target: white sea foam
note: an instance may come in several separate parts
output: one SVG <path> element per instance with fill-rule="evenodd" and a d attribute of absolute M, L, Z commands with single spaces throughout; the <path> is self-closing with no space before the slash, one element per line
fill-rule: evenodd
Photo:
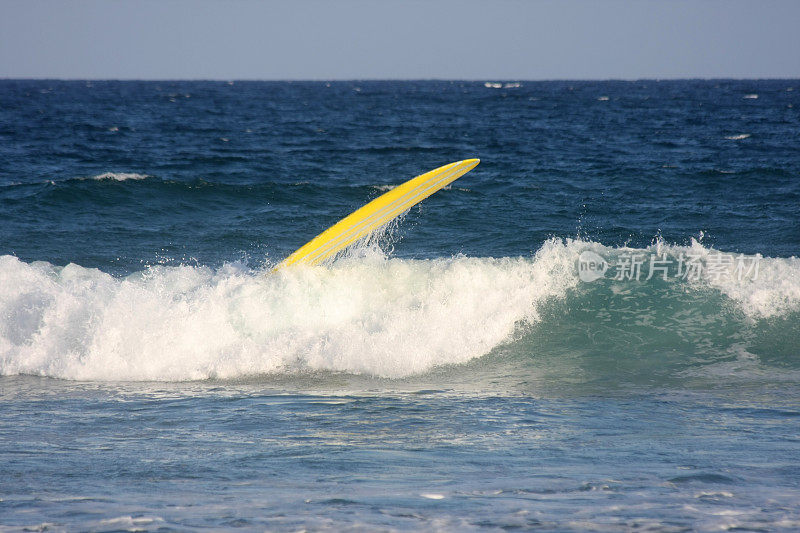
<path fill-rule="evenodd" d="M 204 266 L 156 267 L 122 278 L 72 264 L 60 268 L 44 262 L 26 263 L 12 256 L 0 256 L 0 375 L 30 374 L 81 380 L 191 380 L 314 370 L 337 371 L 387 377 L 401 377 L 425 372 L 439 365 L 462 363 L 486 354 L 494 348 L 512 340 L 518 325 L 537 323 L 544 302 L 566 298 L 579 283 L 576 264 L 581 251 L 589 249 L 611 258 L 625 251 L 590 242 L 554 239 L 546 242 L 534 256 L 511 258 L 471 258 L 462 256 L 432 260 L 388 259 L 369 250 L 353 251 L 329 267 L 295 267 L 272 273 L 231 265 L 215 270 Z M 800 309 L 800 259 L 760 258 L 758 276 L 698 280 L 700 284 L 720 291 L 748 315 L 756 319 Z M 687 247 L 654 244 L 654 251 L 695 253 L 705 260 L 717 252 L 696 243 Z"/>
<path fill-rule="evenodd" d="M 745 99 L 758 99 L 759 95 L 757 94 L 747 94 L 742 97 Z"/>
<path fill-rule="evenodd" d="M 749 138 L 752 134 L 737 134 L 735 135 L 725 136 L 726 141 L 727 140 L 741 140 Z"/>
<path fill-rule="evenodd" d="M 134 173 L 123 173 L 108 172 L 93 176 L 92 175 L 91 179 L 96 180 L 111 180 L 116 181 L 137 180 L 141 180 L 150 177 L 149 175 Z"/>
<path fill-rule="evenodd" d="M 492 82 L 488 81 L 484 83 L 484 87 L 489 88 L 499 89 L 503 88 L 507 89 L 514 88 L 518 88 L 522 87 L 522 82 L 509 82 L 505 83 L 499 82 Z"/>
<path fill-rule="evenodd" d="M 426 371 L 436 365 L 460 363 L 485 354 L 510 338 L 518 322 L 538 320 L 538 307 L 546 298 L 563 296 L 576 282 L 568 248 L 554 241 L 545 245 L 534 258 L 458 258 L 435 260 L 406 260 L 371 257 L 341 260 L 331 268 L 289 268 L 276 273 L 248 272 L 230 265 L 217 271 L 202 267 L 157 267 L 122 279 L 72 264 L 62 268 L 40 262 L 29 264 L 8 255 L 0 259 L 0 374 L 29 374 L 92 380 L 187 380 L 301 370 L 329 370 L 397 377 Z"/>
<path fill-rule="evenodd" d="M 141 531 L 143 526 L 148 526 L 157 523 L 164 522 L 163 518 L 156 516 L 142 516 L 134 517 L 130 515 L 125 515 L 114 518 L 106 519 L 100 519 L 97 524 L 106 528 L 112 526 L 116 529 L 128 531 Z"/>

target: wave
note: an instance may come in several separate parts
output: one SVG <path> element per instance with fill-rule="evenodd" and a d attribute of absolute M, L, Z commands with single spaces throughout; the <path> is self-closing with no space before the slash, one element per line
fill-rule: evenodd
<path fill-rule="evenodd" d="M 444 365 L 460 365 L 493 353 L 512 353 L 534 366 L 543 352 L 590 348 L 610 354 L 641 346 L 646 350 L 684 353 L 688 359 L 718 361 L 718 352 L 742 351 L 742 329 L 755 328 L 755 336 L 745 340 L 765 352 L 794 357 L 800 301 L 800 259 L 740 256 L 759 269 L 736 273 L 736 263 L 726 264 L 727 274 L 684 279 L 665 271 L 649 280 L 612 279 L 611 272 L 589 283 L 579 276 L 582 254 L 592 252 L 618 268 L 630 254 L 676 259 L 686 255 L 707 266 L 721 253 L 694 242 L 689 247 L 656 243 L 648 249 L 611 248 L 591 241 L 550 239 L 533 256 L 494 258 L 457 257 L 426 260 L 388 258 L 373 245 L 357 248 L 325 267 L 283 269 L 275 273 L 235 263 L 216 269 L 199 266 L 155 267 L 121 278 L 73 264 L 61 267 L 44 262 L 26 263 L 12 256 L 0 256 L 0 375 L 35 375 L 78 380 L 141 380 L 176 381 L 321 371 L 394 378 L 422 374 Z M 762 324 L 782 319 L 777 329 Z"/>
<path fill-rule="evenodd" d="M 142 180 L 147 178 L 151 176 L 145 174 L 131 173 L 124 173 L 106 172 L 101 174 L 93 176 L 89 179 L 96 180 L 110 180 L 117 181 L 138 180 Z"/>

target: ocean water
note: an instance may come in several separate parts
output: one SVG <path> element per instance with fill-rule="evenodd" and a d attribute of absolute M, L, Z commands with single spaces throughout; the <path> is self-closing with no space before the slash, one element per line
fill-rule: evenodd
<path fill-rule="evenodd" d="M 134 82 L 1 80 L 0 85 L 0 531 L 341 530 L 796 530 L 800 523 L 800 80 L 580 82 Z M 330 224 L 398 183 L 445 163 L 474 156 L 483 160 L 477 168 L 325 266 L 270 271 L 275 264 Z"/>

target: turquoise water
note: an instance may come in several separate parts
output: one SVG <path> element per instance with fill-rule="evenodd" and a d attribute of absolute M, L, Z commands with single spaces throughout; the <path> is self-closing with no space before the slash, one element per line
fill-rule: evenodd
<path fill-rule="evenodd" d="M 0 529 L 94 530 L 296 529 L 415 530 L 532 529 L 555 530 L 791 530 L 800 527 L 800 258 L 799 81 L 551 82 L 492 83 L 454 82 L 219 83 L 211 82 L 73 82 L 0 80 Z M 468 156 L 482 158 L 482 165 L 407 213 L 402 220 L 323 267 L 269 273 L 271 266 L 340 217 L 411 176 Z M 587 278 L 589 260 L 606 267 Z"/>

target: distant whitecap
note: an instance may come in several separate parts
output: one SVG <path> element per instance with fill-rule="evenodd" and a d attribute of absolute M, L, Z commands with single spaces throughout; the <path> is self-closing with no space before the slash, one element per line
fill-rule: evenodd
<path fill-rule="evenodd" d="M 149 175 L 134 173 L 121 173 L 107 172 L 102 174 L 91 177 L 91 179 L 96 180 L 111 180 L 116 181 L 137 180 L 141 180 L 150 177 Z"/>
<path fill-rule="evenodd" d="M 730 140 L 740 140 L 748 138 L 752 135 L 750 134 L 747 133 L 743 134 L 739 134 L 727 136 L 725 136 L 725 139 Z"/>

